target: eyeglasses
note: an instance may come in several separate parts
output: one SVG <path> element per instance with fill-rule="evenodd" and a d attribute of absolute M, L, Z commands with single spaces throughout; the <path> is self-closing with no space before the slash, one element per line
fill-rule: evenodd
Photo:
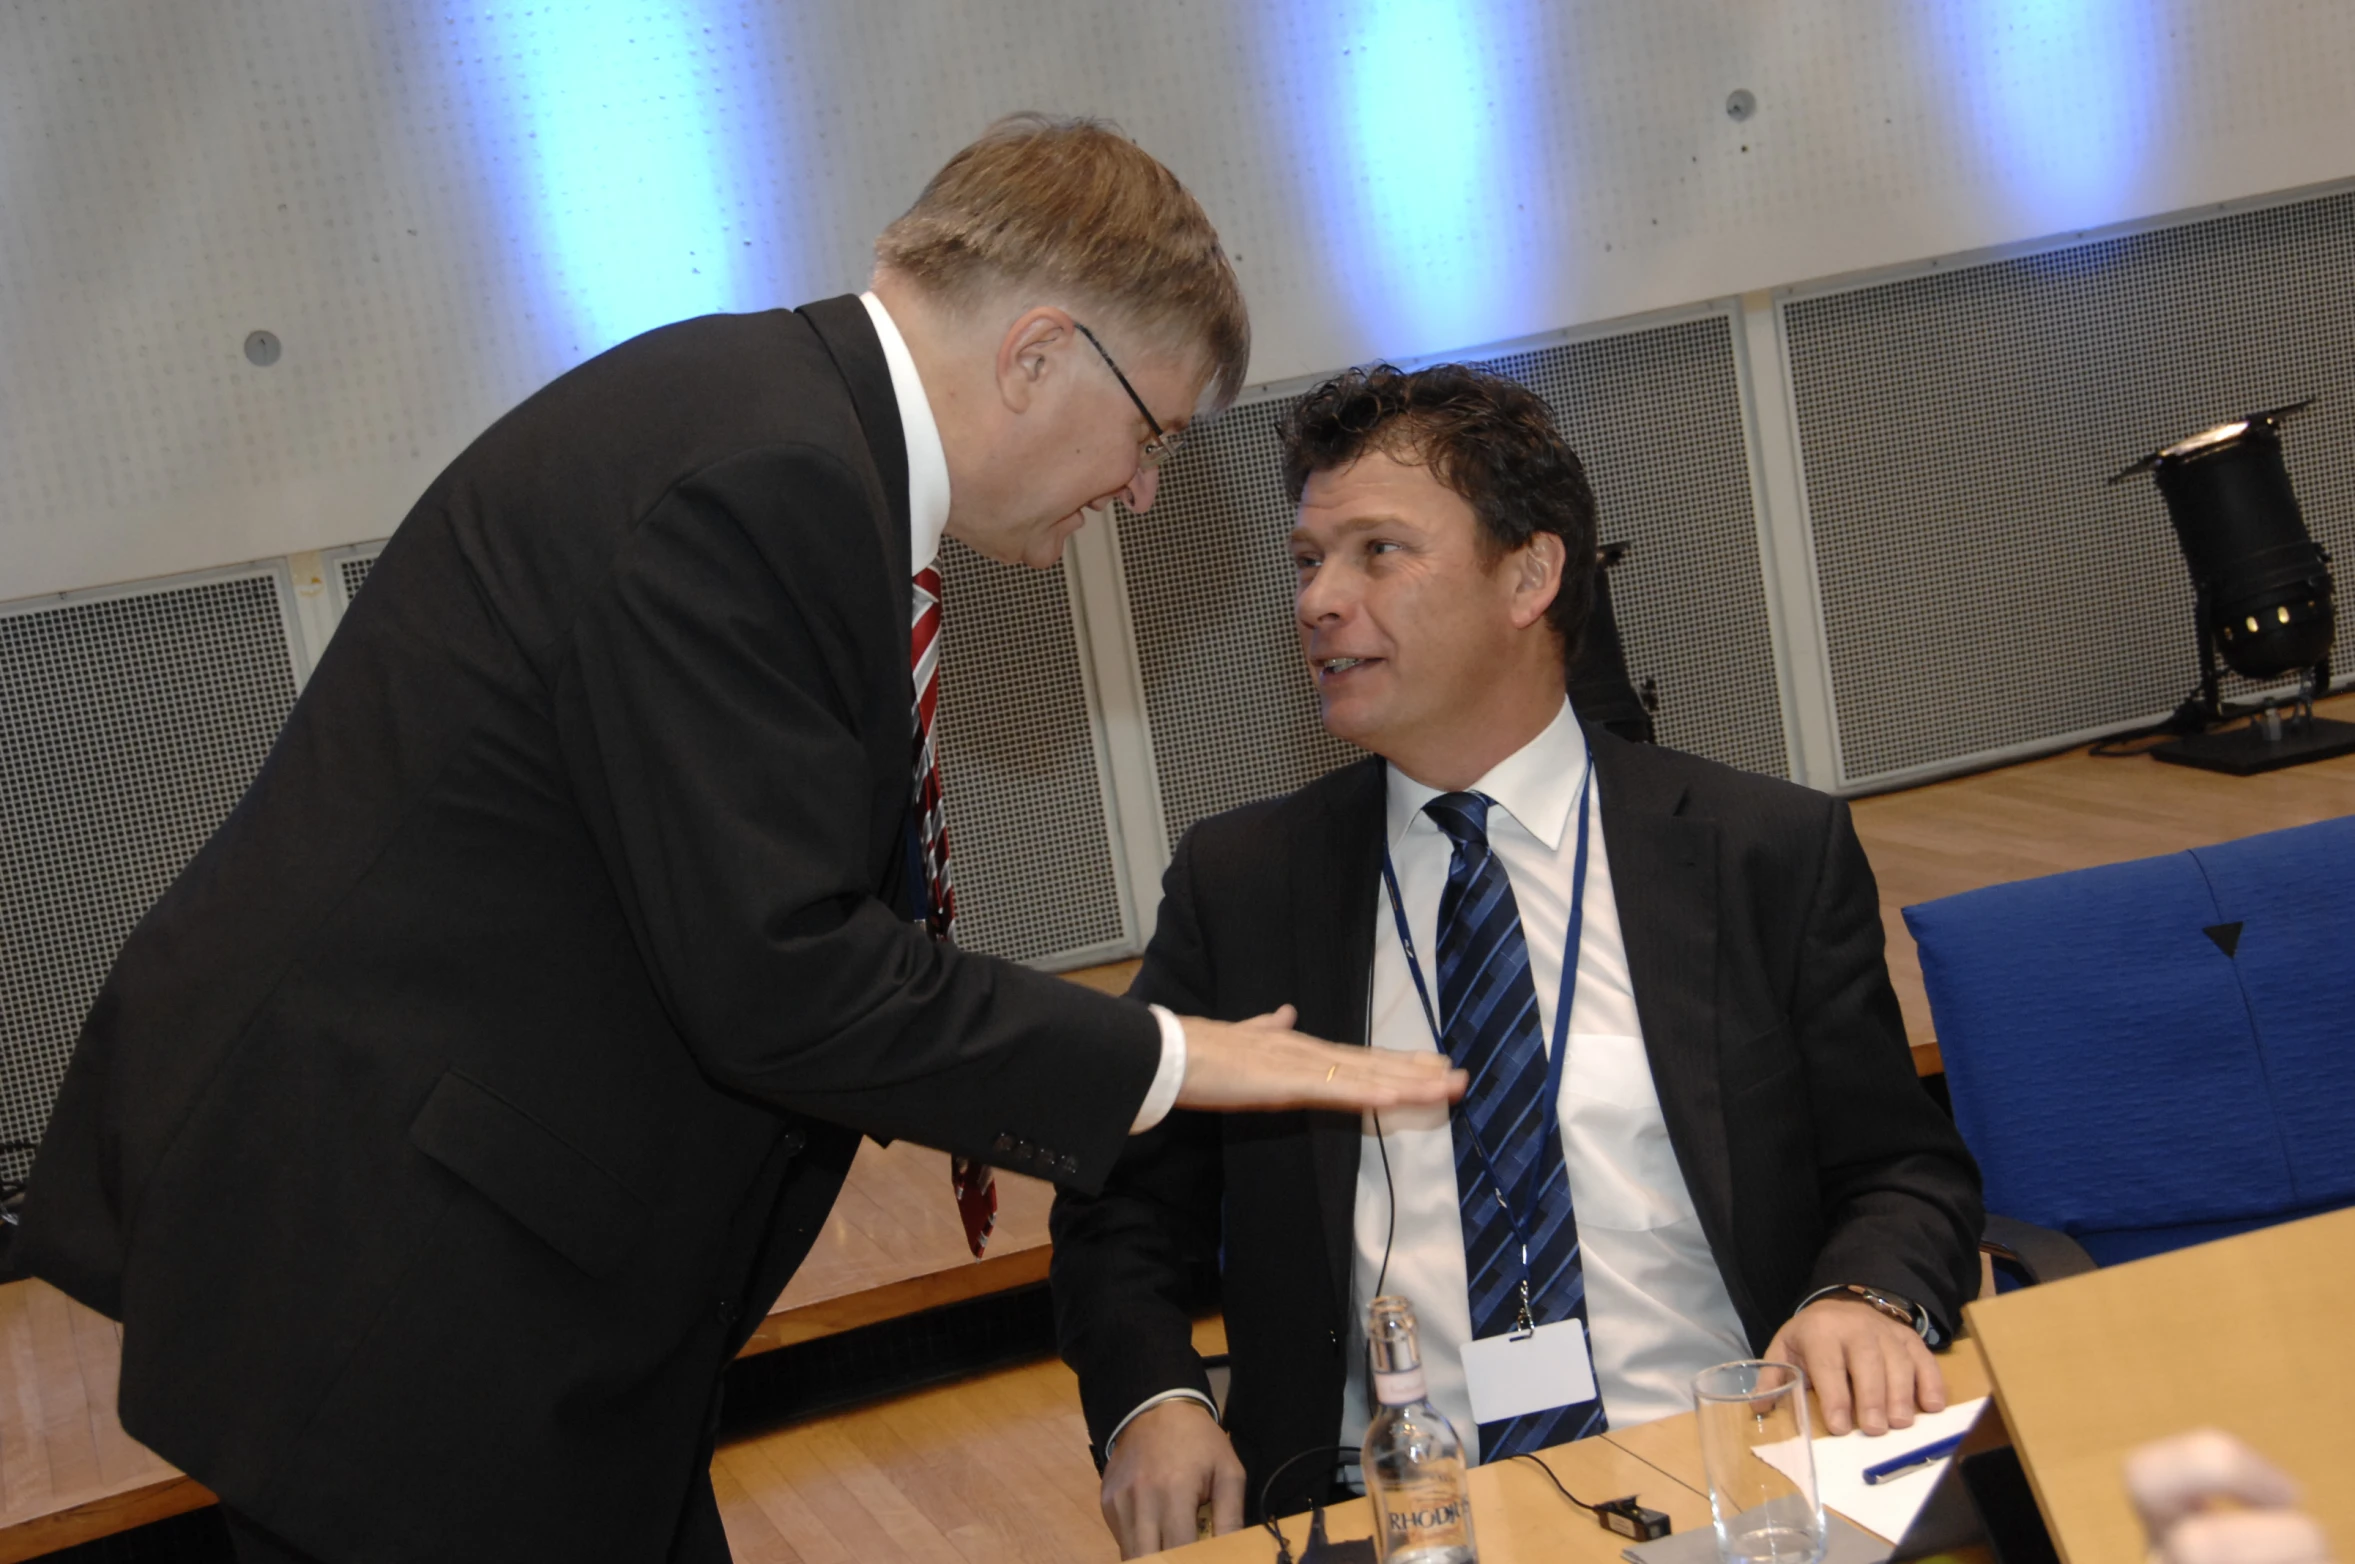
<path fill-rule="evenodd" d="M 1146 422 L 1152 434 L 1141 446 L 1141 466 L 1156 468 L 1182 448 L 1186 431 L 1165 431 L 1099 339 L 1087 326 L 1074 320 L 1073 325 L 1095 348 Z"/>

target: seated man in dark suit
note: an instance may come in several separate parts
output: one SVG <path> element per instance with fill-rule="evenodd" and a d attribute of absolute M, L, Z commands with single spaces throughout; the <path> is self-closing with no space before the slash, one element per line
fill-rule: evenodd
<path fill-rule="evenodd" d="M 1799 1361 L 1819 1388 L 1830 1428 L 1881 1431 L 1945 1403 L 1931 1347 L 1950 1335 L 1978 1277 L 1979 1177 L 1960 1138 L 1916 1080 L 1886 970 L 1875 882 L 1842 802 L 1804 789 L 1581 726 L 1563 691 L 1592 590 L 1595 508 L 1582 469 L 1531 392 L 1463 367 L 1351 372 L 1313 392 L 1285 424 L 1300 638 L 1329 730 L 1373 754 L 1297 792 L 1201 822 L 1179 844 L 1134 996 L 1216 1018 L 1273 1014 L 1317 1035 L 1411 1052 L 1443 1048 L 1473 1081 L 1457 1108 L 1232 1120 L 1183 1111 L 1131 1142 L 1101 1193 L 1058 1196 L 1053 1277 L 1063 1354 L 1078 1372 L 1109 1523 L 1129 1556 L 1193 1538 L 1199 1503 L 1232 1530 L 1291 1456 L 1360 1439 L 1368 1418 L 1363 1318 L 1377 1293 L 1404 1294 L 1417 1306 L 1430 1391 L 1477 1459 L 1493 1459 L 1688 1409 L 1691 1376 L 1709 1364 L 1761 1354 Z M 1233 1377 L 1222 1431 L 1188 1327 L 1186 1278 L 1214 1255 L 1220 1265 Z M 1278 1514 L 1325 1488 L 1327 1467 L 1303 1461 L 1270 1496 Z"/>

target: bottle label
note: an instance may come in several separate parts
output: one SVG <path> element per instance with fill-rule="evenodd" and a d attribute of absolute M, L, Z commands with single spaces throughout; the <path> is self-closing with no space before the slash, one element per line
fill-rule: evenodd
<path fill-rule="evenodd" d="M 1446 1548 L 1471 1548 L 1471 1530 L 1468 1503 L 1458 1470 L 1445 1475 L 1393 1485 L 1383 1484 L 1378 1498 L 1386 1537 L 1385 1558 L 1407 1551 Z"/>
<path fill-rule="evenodd" d="M 1427 1390 L 1423 1368 L 1418 1367 L 1394 1373 L 1374 1372 L 1373 1378 L 1376 1400 L 1384 1405 L 1402 1405 L 1426 1399 Z"/>

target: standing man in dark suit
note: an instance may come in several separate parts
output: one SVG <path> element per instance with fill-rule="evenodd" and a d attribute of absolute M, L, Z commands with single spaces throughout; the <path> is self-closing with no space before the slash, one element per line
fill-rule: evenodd
<path fill-rule="evenodd" d="M 1458 1107 L 1223 1120 L 1182 1111 L 1133 1141 L 1102 1191 L 1063 1190 L 1055 1206 L 1053 1279 L 1061 1336 L 1105 1470 L 1102 1507 L 1127 1557 L 1193 1538 L 1198 1504 L 1232 1530 L 1290 1457 L 1358 1443 L 1368 1420 L 1363 1319 L 1378 1293 L 1405 1294 L 1418 1310 L 1429 1390 L 1476 1458 L 1495 1459 L 1686 1409 L 1698 1369 L 1761 1352 L 1808 1368 L 1833 1429 L 1901 1427 L 1944 1400 L 1930 1346 L 1950 1335 L 1977 1279 L 1978 1177 L 1963 1144 L 1915 1079 L 1885 967 L 1875 883 L 1841 802 L 1581 725 L 1562 692 L 1591 592 L 1595 507 L 1580 464 L 1527 390 L 1461 366 L 1349 373 L 1311 393 L 1284 427 L 1300 639 L 1329 730 L 1374 753 L 1296 793 L 1199 823 L 1178 846 L 1135 997 L 1233 1018 L 1293 1007 L 1307 1031 L 1428 1057 L 1442 1048 L 1472 1079 Z M 1218 1255 L 1233 1376 L 1222 1430 L 1185 1316 L 1186 1277 Z M 1304 1461 L 1272 1495 L 1279 1513 L 1324 1490 L 1328 1465 Z"/>
<path fill-rule="evenodd" d="M 928 738 L 940 536 L 1043 568 L 1093 504 L 1151 504 L 1155 468 L 1202 399 L 1230 399 L 1245 369 L 1248 326 L 1232 272 L 1201 209 L 1159 163 L 1100 125 L 1017 118 L 956 156 L 880 240 L 873 292 L 791 311 L 690 321 L 640 337 L 565 376 L 497 423 L 434 484 L 389 543 L 247 797 L 130 938 L 85 1028 L 35 1170 L 23 1242 L 32 1269 L 125 1325 L 120 1407 L 125 1428 L 220 1495 L 244 1560 L 724 1560 L 708 1472 L 721 1372 L 808 1251 L 865 1131 L 1095 1188 L 1127 1139 L 1179 1104 L 1201 1109 L 1442 1100 L 1443 1072 L 1367 1068 L 1365 1052 L 1160 1012 L 937 942 L 953 908 Z"/>

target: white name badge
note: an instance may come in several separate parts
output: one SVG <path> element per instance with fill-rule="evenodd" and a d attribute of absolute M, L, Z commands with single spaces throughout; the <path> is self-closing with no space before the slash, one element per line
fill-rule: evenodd
<path fill-rule="evenodd" d="M 1460 1354 L 1475 1422 L 1488 1423 L 1594 1399 L 1597 1393 L 1584 1324 L 1574 1319 L 1538 1327 L 1529 1337 L 1504 1335 L 1469 1342 Z"/>

